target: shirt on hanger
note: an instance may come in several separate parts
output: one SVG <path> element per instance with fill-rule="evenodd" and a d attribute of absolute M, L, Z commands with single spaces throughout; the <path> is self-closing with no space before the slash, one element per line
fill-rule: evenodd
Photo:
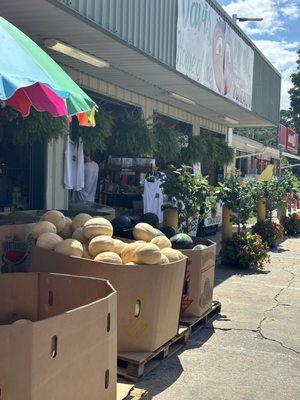
<path fill-rule="evenodd" d="M 157 179 L 153 182 L 151 182 L 146 179 L 145 178 L 144 184 L 143 203 L 144 209 L 144 213 L 153 213 L 157 215 L 160 223 L 163 221 L 163 213 L 161 209 L 161 208 L 163 204 L 163 195 L 162 190 L 160 186 L 162 182 L 160 181 L 162 180 Z"/>
<path fill-rule="evenodd" d="M 83 145 L 81 137 L 79 140 L 79 144 L 74 143 L 68 135 L 66 141 L 66 145 L 64 157 L 64 184 L 66 189 L 80 191 L 84 186 L 84 164 Z"/>

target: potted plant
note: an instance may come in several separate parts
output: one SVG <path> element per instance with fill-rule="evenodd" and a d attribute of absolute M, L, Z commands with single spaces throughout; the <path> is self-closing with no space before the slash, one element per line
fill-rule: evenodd
<path fill-rule="evenodd" d="M 162 186 L 165 194 L 175 202 L 178 210 L 181 228 L 183 232 L 188 233 L 195 237 L 197 231 L 198 221 L 205 218 L 209 209 L 215 198 L 207 179 L 199 174 L 194 174 L 191 166 L 182 165 L 181 168 L 175 168 L 174 166 L 170 166 L 166 173 L 166 178 Z"/>
<path fill-rule="evenodd" d="M 287 235 L 294 236 L 295 236 L 300 233 L 300 213 L 296 212 L 298 213 L 294 213 L 290 214 L 282 219 L 282 223 L 283 225 L 284 231 Z"/>
<path fill-rule="evenodd" d="M 238 227 L 238 234 L 243 230 L 247 229 L 246 228 L 247 221 L 253 213 L 255 209 L 256 194 L 255 185 L 253 181 L 244 179 L 243 181 L 237 172 L 233 172 L 226 178 L 224 182 L 220 183 L 219 184 L 215 192 L 217 197 L 223 204 L 223 209 L 230 210 L 231 218 L 231 222 L 236 223 Z"/>
<path fill-rule="evenodd" d="M 252 228 L 253 233 L 257 234 L 261 237 L 262 241 L 268 245 L 270 247 L 275 247 L 277 243 L 278 239 L 282 238 L 284 234 L 284 230 L 282 226 L 279 224 L 268 220 L 264 221 L 260 221 L 255 224 Z"/>
<path fill-rule="evenodd" d="M 259 235 L 246 232 L 242 232 L 240 233 L 234 233 L 232 237 L 225 240 L 223 244 L 222 249 L 220 253 L 221 259 L 222 264 L 236 267 L 240 269 L 247 269 L 251 268 L 258 269 L 262 269 L 265 263 L 271 261 L 267 253 L 267 246 L 262 241 Z"/>

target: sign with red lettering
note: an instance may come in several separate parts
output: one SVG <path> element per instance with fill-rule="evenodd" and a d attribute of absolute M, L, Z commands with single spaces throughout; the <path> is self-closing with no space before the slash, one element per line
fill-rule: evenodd
<path fill-rule="evenodd" d="M 292 153 L 297 154 L 298 152 L 298 146 L 299 134 L 297 133 L 293 130 L 288 128 L 287 131 L 287 146 L 286 144 L 287 151 Z"/>

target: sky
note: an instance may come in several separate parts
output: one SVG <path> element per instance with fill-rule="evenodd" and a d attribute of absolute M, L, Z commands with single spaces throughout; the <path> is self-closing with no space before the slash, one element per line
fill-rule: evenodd
<path fill-rule="evenodd" d="M 296 52 L 300 47 L 300 0 L 217 0 L 225 9 L 229 15 L 236 14 L 240 17 L 263 17 L 264 21 L 255 23 L 245 22 L 240 22 L 239 25 L 274 66 L 279 70 L 282 75 L 281 104 L 281 109 L 288 109 L 290 106 L 290 97 L 287 92 L 292 86 L 290 78 L 291 73 L 295 71 L 297 56 Z"/>

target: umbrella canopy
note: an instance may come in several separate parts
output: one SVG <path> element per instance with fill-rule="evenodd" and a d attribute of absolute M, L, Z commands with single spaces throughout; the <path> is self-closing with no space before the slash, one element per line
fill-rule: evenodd
<path fill-rule="evenodd" d="M 95 126 L 95 120 L 94 116 L 95 112 L 96 104 L 64 71 L 57 63 L 34 42 L 16 27 L 0 16 L 0 99 L 8 105 L 22 113 L 23 116 L 29 116 L 31 105 L 38 111 L 47 111 L 53 116 L 64 116 L 71 117 L 76 115 L 80 125 L 91 126 Z"/>

